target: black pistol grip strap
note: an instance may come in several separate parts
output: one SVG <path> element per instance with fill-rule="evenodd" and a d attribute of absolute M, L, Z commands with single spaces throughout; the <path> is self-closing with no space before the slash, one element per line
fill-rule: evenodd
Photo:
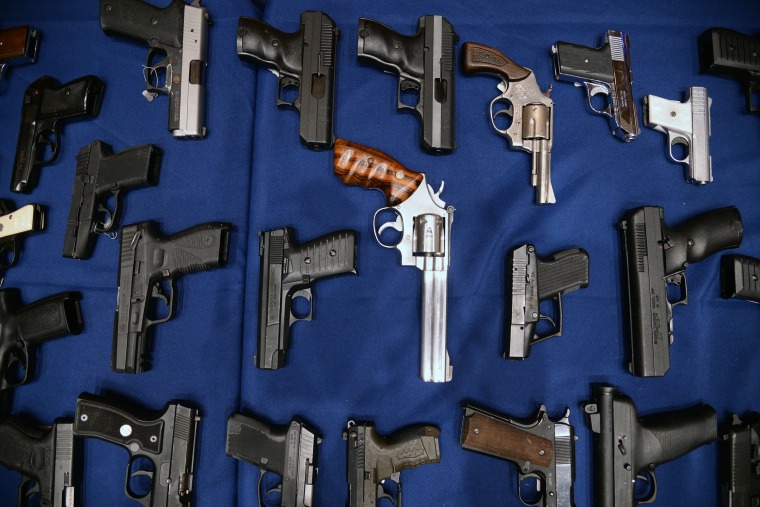
<path fill-rule="evenodd" d="M 578 289 L 587 287 L 589 282 L 589 259 L 588 254 L 584 249 L 576 248 L 562 251 L 553 255 L 548 259 L 537 258 L 538 295 L 540 300 L 553 297 L 565 293 L 574 291 Z"/>
<path fill-rule="evenodd" d="M 50 296 L 29 305 L 20 310 L 18 314 L 19 332 L 22 339 L 29 344 L 32 344 L 68 335 L 81 333 L 83 326 L 83 322 L 79 303 L 80 294 L 72 292 L 67 292 Z"/>

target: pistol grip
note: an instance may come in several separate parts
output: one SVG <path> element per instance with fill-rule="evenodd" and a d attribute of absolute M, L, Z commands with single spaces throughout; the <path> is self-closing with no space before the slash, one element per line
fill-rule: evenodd
<path fill-rule="evenodd" d="M 357 56 L 359 60 L 379 67 L 384 70 L 391 70 L 402 76 L 406 76 L 421 81 L 425 76 L 423 48 L 423 33 L 420 29 L 414 36 L 406 36 L 398 33 L 382 23 L 366 18 L 360 18 L 358 27 Z"/>
<path fill-rule="evenodd" d="M 237 41 L 237 50 L 238 56 L 248 58 L 269 68 L 277 70 L 279 74 L 298 80 L 302 73 L 303 35 L 303 25 L 297 31 L 290 33 L 283 32 L 258 19 L 246 17 L 241 17 L 238 22 Z"/>
<path fill-rule="evenodd" d="M 614 83 L 614 71 L 612 63 L 610 47 L 608 43 L 598 48 L 593 48 L 566 42 L 557 42 L 553 47 L 555 79 L 574 81 L 580 80 L 601 83 Z"/>
<path fill-rule="evenodd" d="M 530 75 L 531 71 L 517 64 L 502 53 L 494 48 L 481 44 L 470 42 L 462 44 L 461 61 L 462 69 L 465 74 L 485 73 L 497 75 L 506 81 L 518 81 L 524 79 Z"/>
<path fill-rule="evenodd" d="M 745 88 L 746 105 L 748 112 L 760 113 L 760 103 L 756 102 L 758 92 L 760 92 L 760 61 L 757 57 L 760 50 L 760 38 L 748 36 L 739 32 L 723 28 L 713 28 L 704 32 L 699 38 L 699 47 L 701 71 L 738 80 Z"/>
<path fill-rule="evenodd" d="M 170 46 L 179 49 L 182 45 L 180 38 L 183 30 L 182 23 L 185 6 L 184 0 L 173 0 L 166 8 L 158 8 L 142 0 L 100 0 L 100 27 L 108 35 L 114 33 L 144 41 L 152 47 L 156 44 L 160 46 Z"/>
<path fill-rule="evenodd" d="M 721 260 L 720 270 L 721 298 L 737 298 L 746 300 L 760 304 L 760 259 L 743 255 L 724 255 Z"/>

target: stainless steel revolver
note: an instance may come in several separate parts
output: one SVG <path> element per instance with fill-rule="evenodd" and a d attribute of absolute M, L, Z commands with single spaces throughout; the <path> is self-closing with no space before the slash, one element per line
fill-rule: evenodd
<path fill-rule="evenodd" d="M 484 73 L 494 74 L 503 79 L 499 86 L 501 94 L 492 100 L 490 107 L 491 122 L 494 129 L 508 140 L 511 148 L 524 150 L 532 154 L 531 185 L 536 188 L 535 200 L 537 204 L 555 203 L 556 199 L 551 182 L 551 153 L 553 134 L 553 102 L 549 97 L 551 87 L 545 92 L 541 91 L 531 70 L 518 65 L 496 49 L 481 44 L 469 42 L 462 46 L 462 67 L 465 74 Z M 506 129 L 500 129 L 495 121 L 502 113 L 512 118 L 511 124 Z M 505 109 L 495 109 L 500 102 L 509 102 L 509 107 Z"/>
<path fill-rule="evenodd" d="M 446 205 L 440 198 L 443 185 L 436 193 L 427 182 L 425 174 L 411 171 L 383 152 L 341 139 L 337 139 L 334 146 L 334 172 L 346 185 L 359 185 L 368 189 L 373 188 L 383 191 L 389 205 L 376 211 L 373 220 L 373 227 L 377 243 L 386 248 L 396 248 L 401 254 L 401 265 L 414 266 L 423 271 L 422 332 L 421 343 L 421 379 L 427 382 L 445 382 L 451 380 L 452 371 L 446 347 L 447 325 L 447 274 L 450 261 L 450 235 L 455 207 Z M 394 244 L 385 243 L 380 237 L 383 232 L 390 228 L 400 232 L 400 240 Z M 397 216 L 395 221 L 378 224 L 378 215 L 385 211 L 391 211 Z"/>
<path fill-rule="evenodd" d="M 644 99 L 644 113 L 645 125 L 663 133 L 668 136 L 668 154 L 673 162 L 685 164 L 689 170 L 687 181 L 691 183 L 705 184 L 713 181 L 709 145 L 709 138 L 711 134 L 710 121 L 710 109 L 712 100 L 708 96 L 707 89 L 703 87 L 689 87 L 689 98 L 684 102 L 665 99 L 652 95 L 647 95 Z M 678 159 L 673 153 L 673 147 L 677 144 L 684 145 L 688 151 L 684 159 Z"/>

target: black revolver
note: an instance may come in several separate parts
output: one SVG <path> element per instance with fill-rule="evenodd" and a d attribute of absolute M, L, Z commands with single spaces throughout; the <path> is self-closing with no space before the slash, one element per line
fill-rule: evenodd
<path fill-rule="evenodd" d="M 125 447 L 130 455 L 125 484 L 125 494 L 146 507 L 186 507 L 191 504 L 195 447 L 198 423 L 200 419 L 198 410 L 176 403 L 170 403 L 163 413 L 131 408 L 118 401 L 85 393 L 78 396 L 73 432 L 75 436 L 96 438 Z M 138 477 L 147 477 L 151 482 L 150 491 L 136 491 L 131 481 Z M 140 459 L 146 459 L 153 463 L 151 468 L 141 466 L 148 464 Z"/>
<path fill-rule="evenodd" d="M 117 309 L 115 315 L 111 367 L 112 371 L 124 373 L 141 373 L 150 369 L 147 332 L 149 327 L 167 321 L 173 317 L 176 311 L 175 286 L 178 275 L 220 267 L 226 264 L 229 233 L 233 224 L 218 222 L 203 223 L 168 237 L 161 237 L 156 221 L 146 221 L 123 227 L 121 231 L 121 250 L 119 263 Z M 150 307 L 154 299 L 160 300 L 167 308 L 167 314 L 161 318 L 151 315 Z M 164 279 L 169 282 L 168 295 L 162 291 L 161 283 Z"/>
<path fill-rule="evenodd" d="M 100 141 L 95 141 L 80 150 L 78 155 L 70 211 L 64 240 L 63 257 L 81 259 L 90 258 L 94 233 L 109 234 L 118 226 L 121 209 L 121 192 L 137 187 L 157 184 L 161 157 L 161 152 L 157 147 L 151 144 L 136 146 L 114 154 L 110 146 Z M 113 195 L 115 204 L 113 210 L 107 209 L 106 202 L 109 195 Z"/>
<path fill-rule="evenodd" d="M 33 368 L 32 356 L 35 347 L 43 342 L 69 335 L 82 333 L 83 325 L 79 302 L 80 294 L 71 292 L 61 293 L 39 300 L 26 306 L 21 306 L 19 290 L 14 289 L 0 290 L 0 392 L 26 383 Z"/>
<path fill-rule="evenodd" d="M 503 355 L 505 359 L 524 359 L 528 357 L 531 346 L 546 339 L 562 335 L 562 310 L 561 295 L 588 286 L 589 280 L 589 264 L 588 253 L 582 249 L 570 249 L 555 253 L 549 259 L 543 259 L 537 256 L 534 245 L 525 244 L 512 251 L 509 255 L 508 262 L 511 275 L 511 317 L 509 338 L 505 341 Z M 540 302 L 547 299 L 555 300 L 557 305 L 556 322 L 550 317 L 540 314 Z M 552 331 L 543 335 L 537 334 L 536 326 L 541 319 L 551 323 Z"/>
<path fill-rule="evenodd" d="M 720 475 L 725 479 L 725 491 L 727 502 L 727 507 L 755 507 L 760 505 L 760 414 L 752 412 L 742 421 L 735 413 L 732 418 L 732 422 L 727 434 L 722 437 L 726 441 L 727 451 L 722 469 L 724 473 Z"/>
<path fill-rule="evenodd" d="M 169 117 L 168 128 L 176 138 L 201 138 L 206 135 L 205 118 L 205 77 L 207 62 L 208 28 L 210 22 L 207 10 L 200 5 L 200 0 L 187 4 L 182 0 L 173 0 L 165 8 L 158 8 L 142 0 L 100 0 L 100 27 L 107 34 L 115 33 L 145 41 L 150 49 L 143 71 L 146 87 L 143 96 L 150 102 L 159 94 L 167 94 L 169 98 Z M 161 54 L 167 55 L 161 62 L 154 62 L 155 57 Z M 159 72 L 165 73 L 165 81 L 161 85 Z"/>
<path fill-rule="evenodd" d="M 48 431 L 33 427 L 16 417 L 0 417 L 0 465 L 8 469 L 20 472 L 23 477 L 19 490 L 19 506 L 28 504 L 32 497 L 37 496 L 41 507 L 75 507 L 78 503 L 79 468 L 80 453 L 79 446 L 73 436 L 73 427 L 72 423 L 56 422 Z"/>
<path fill-rule="evenodd" d="M 569 422 L 570 410 L 566 409 L 564 416 L 556 421 L 550 420 L 546 412 L 546 407 L 542 404 L 534 421 L 520 421 L 470 405 L 465 404 L 460 439 L 462 448 L 513 462 L 519 466 L 518 479 L 520 483 L 528 479 L 537 479 L 538 498 L 523 498 L 521 489 L 518 483 L 518 495 L 524 505 L 540 505 L 544 507 L 574 507 L 573 487 L 575 476 L 574 448 L 576 439 L 574 429 Z"/>
<path fill-rule="evenodd" d="M 419 18 L 417 35 L 408 36 L 401 35 L 385 25 L 367 18 L 360 18 L 358 29 L 358 59 L 399 76 L 397 103 L 397 109 L 416 112 L 422 122 L 421 141 L 424 150 L 446 154 L 455 148 L 455 92 L 454 81 L 456 73 L 454 47 L 459 38 L 447 19 L 439 15 L 426 15 Z M 406 91 L 418 92 L 419 101 L 413 106 L 402 102 L 402 94 Z"/>
<path fill-rule="evenodd" d="M 584 404 L 583 409 L 587 416 L 587 422 L 594 434 L 595 446 L 595 507 L 629 507 L 654 501 L 658 489 L 654 472 L 655 466 L 675 459 L 717 438 L 717 414 L 710 405 L 699 405 L 685 410 L 662 413 L 640 420 L 633 401 L 614 386 L 594 385 L 593 390 L 593 401 Z M 636 496 L 636 479 L 648 482 L 650 488 L 640 497 Z"/>
<path fill-rule="evenodd" d="M 725 28 L 713 28 L 704 32 L 699 38 L 699 47 L 701 71 L 720 76 L 727 77 L 739 80 L 745 90 L 746 106 L 748 112 L 760 113 L 760 103 L 752 100 L 760 91 L 760 37 L 753 37 Z"/>
<path fill-rule="evenodd" d="M 566 42 L 558 42 L 552 46 L 555 79 L 571 81 L 577 86 L 585 86 L 590 107 L 595 113 L 607 116 L 612 135 L 625 142 L 633 141 L 640 133 L 637 111 L 632 91 L 633 76 L 631 68 L 629 38 L 626 33 L 609 29 L 605 35 L 604 44 L 597 49 Z M 595 109 L 591 99 L 598 94 L 607 96 L 607 106 L 603 109 Z"/>
<path fill-rule="evenodd" d="M 60 121 L 76 117 L 94 117 L 98 114 L 105 85 L 98 77 L 88 75 L 62 85 L 51 76 L 44 76 L 27 87 L 24 97 L 21 121 L 10 190 L 14 192 L 29 193 L 36 186 L 38 178 L 37 168 L 45 164 L 52 163 L 57 157 L 60 146 Z M 46 153 L 49 148 L 50 156 Z"/>
<path fill-rule="evenodd" d="M 642 377 L 664 376 L 670 366 L 669 348 L 673 339 L 672 307 L 689 302 L 685 273 L 686 266 L 697 262 L 718 251 L 740 246 L 743 235 L 743 225 L 738 209 L 734 207 L 716 209 L 697 216 L 676 228 L 670 228 L 665 224 L 663 208 L 654 206 L 647 206 L 632 210 L 619 225 L 622 231 L 629 320 L 629 333 L 632 355 L 629 369 L 634 375 Z M 671 302 L 668 298 L 668 284 L 681 286 L 681 299 Z"/>
<path fill-rule="evenodd" d="M 318 150 L 332 147 L 335 139 L 333 131 L 336 48 L 339 31 L 334 22 L 327 14 L 319 11 L 306 11 L 300 14 L 300 29 L 292 33 L 282 32 L 258 19 L 243 17 L 239 18 L 237 36 L 237 52 L 239 56 L 248 58 L 278 72 L 279 80 L 276 102 L 278 107 L 292 107 L 300 112 L 300 139 L 303 144 L 312 149 Z M 281 99 L 281 91 L 288 87 L 298 87 L 298 97 L 293 103 Z"/>
<path fill-rule="evenodd" d="M 17 241 L 20 237 L 19 235 L 29 232 L 43 230 L 45 225 L 43 208 L 37 204 L 29 204 L 18 209 L 8 200 L 0 198 L 0 286 L 2 285 L 6 270 L 16 262 L 19 248 Z"/>
<path fill-rule="evenodd" d="M 254 360 L 257 367 L 263 369 L 276 369 L 285 366 L 285 354 L 290 345 L 290 328 L 297 320 L 312 320 L 312 302 L 311 285 L 319 279 L 348 273 L 356 274 L 356 249 L 355 232 L 351 230 L 341 230 L 322 236 L 302 245 L 294 244 L 292 230 L 287 227 L 259 233 L 260 243 L 259 327 L 256 356 Z M 301 318 L 292 312 L 293 298 L 304 297 L 309 303 L 309 313 Z"/>
<path fill-rule="evenodd" d="M 347 442 L 347 480 L 349 484 L 349 507 L 375 507 L 380 499 L 385 499 L 398 506 L 402 506 L 400 475 L 402 470 L 440 461 L 439 440 L 440 430 L 436 427 L 428 425 L 415 425 L 402 428 L 387 437 L 378 434 L 373 424 L 349 422 L 342 436 Z M 395 497 L 391 494 L 393 488 L 385 481 L 394 481 L 397 485 Z"/>
<path fill-rule="evenodd" d="M 40 39 L 39 32 L 35 29 L 29 26 L 19 26 L 0 30 L 0 80 L 2 79 L 5 66 L 9 63 L 32 63 L 36 60 Z"/>
<path fill-rule="evenodd" d="M 280 507 L 309 507 L 314 505 L 314 490 L 318 468 L 317 449 L 322 440 L 313 430 L 296 418 L 286 426 L 273 427 L 256 419 L 238 414 L 234 414 L 228 419 L 226 451 L 227 455 L 252 464 L 258 467 L 262 475 L 266 472 L 274 472 L 282 478 L 281 484 L 270 489 L 262 495 L 260 485 L 257 489 L 259 505 L 264 505 L 263 499 L 271 493 L 279 492 L 281 496 Z"/>

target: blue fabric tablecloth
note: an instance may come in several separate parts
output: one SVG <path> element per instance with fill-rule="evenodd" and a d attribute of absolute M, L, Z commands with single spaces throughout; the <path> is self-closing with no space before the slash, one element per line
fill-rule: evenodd
<path fill-rule="evenodd" d="M 756 305 L 719 298 L 718 254 L 688 268 L 689 306 L 676 308 L 670 372 L 663 378 L 639 379 L 629 374 L 619 222 L 627 211 L 643 205 L 663 205 L 669 226 L 716 207 L 737 205 L 744 220 L 744 242 L 735 252 L 760 257 L 760 116 L 746 114 L 738 82 L 699 73 L 697 37 L 706 29 L 720 25 L 753 35 L 760 29 L 760 4 L 755 1 L 637 2 L 633 3 L 537 1 L 350 2 L 289 0 L 204 2 L 212 18 L 207 86 L 208 137 L 200 141 L 178 141 L 166 130 L 168 101 L 162 97 L 149 104 L 141 96 L 146 45 L 104 35 L 98 24 L 98 2 L 8 1 L 0 3 L 0 29 L 30 23 L 43 34 L 36 64 L 10 68 L 0 89 L 0 196 L 21 205 L 36 201 L 47 208 L 47 229 L 27 237 L 18 262 L 7 274 L 4 287 L 20 287 L 25 303 L 65 290 L 81 291 L 85 332 L 42 345 L 34 381 L 13 391 L 10 410 L 43 424 L 72 417 L 79 392 L 118 393 L 156 411 L 172 400 L 185 400 L 201 409 L 194 484 L 194 506 L 256 506 L 257 470 L 224 455 L 226 419 L 237 410 L 283 425 L 298 414 L 322 432 L 315 505 L 337 506 L 346 504 L 345 443 L 340 436 L 349 419 L 374 421 L 382 435 L 414 422 L 440 426 L 441 463 L 402 472 L 404 506 L 451 506 L 519 505 L 515 465 L 460 449 L 461 404 L 469 401 L 518 418 L 533 418 L 542 402 L 555 419 L 568 407 L 577 434 L 575 505 L 593 504 L 593 438 L 579 407 L 596 381 L 619 385 L 644 415 L 709 402 L 724 428 L 732 414 L 760 409 L 758 376 L 760 313 Z M 332 151 L 310 152 L 298 142 L 298 114 L 275 108 L 277 79 L 264 69 L 239 60 L 234 49 L 238 17 L 259 17 L 283 31 L 295 31 L 304 9 L 328 12 L 339 28 L 335 135 L 384 151 L 412 170 L 424 172 L 435 189 L 445 180 L 442 198 L 456 208 L 450 246 L 448 347 L 455 376 L 447 385 L 426 384 L 418 379 L 421 282 L 418 270 L 400 267 L 398 253 L 377 246 L 371 228 L 372 213 L 384 204 L 382 194 L 344 185 L 332 172 Z M 60 257 L 77 152 L 96 138 L 112 145 L 115 152 L 142 143 L 156 143 L 164 152 L 159 186 L 129 192 L 121 225 L 154 218 L 167 235 L 208 220 L 234 223 L 227 267 L 181 278 L 177 318 L 155 328 L 152 371 L 137 376 L 112 373 L 109 368 L 119 242 L 98 238 L 91 260 L 77 261 Z M 462 42 L 473 41 L 492 46 L 535 72 L 538 84 L 551 89 L 555 107 L 552 179 L 558 204 L 534 206 L 529 155 L 511 150 L 491 128 L 487 109 L 499 80 L 486 76 L 456 76 L 456 151 L 436 157 L 420 149 L 418 119 L 396 112 L 396 78 L 356 62 L 357 18 L 370 17 L 406 34 L 415 33 L 418 17 L 440 13 L 453 24 Z M 286 368 L 273 372 L 255 368 L 259 265 L 257 231 L 292 226 L 298 243 L 347 227 L 358 231 L 358 274 L 318 282 L 314 288 L 314 321 L 295 324 Z M 506 254 L 527 241 L 545 256 L 566 248 L 583 247 L 590 255 L 590 286 L 564 298 L 564 336 L 536 346 L 523 363 L 500 358 L 507 314 Z M 58 161 L 43 168 L 38 188 L 28 197 L 8 191 L 24 88 L 45 73 L 63 82 L 92 73 L 107 83 L 102 108 L 96 119 L 65 125 Z M 627 145 L 610 136 L 606 119 L 591 113 L 581 90 L 554 80 L 550 48 L 557 40 L 595 47 L 608 28 L 630 33 L 635 97 L 643 125 L 639 139 Z M 682 167 L 667 160 L 664 135 L 644 127 L 640 101 L 647 94 L 682 100 L 690 86 L 707 86 L 711 98 L 713 183 L 700 187 L 685 183 Z M 712 443 L 657 469 L 659 491 L 655 506 L 713 506 L 719 504 L 718 443 Z M 103 442 L 87 441 L 84 456 L 83 505 L 136 506 L 122 494 L 127 452 Z M 19 475 L 0 468 L 0 506 L 14 506 Z"/>

